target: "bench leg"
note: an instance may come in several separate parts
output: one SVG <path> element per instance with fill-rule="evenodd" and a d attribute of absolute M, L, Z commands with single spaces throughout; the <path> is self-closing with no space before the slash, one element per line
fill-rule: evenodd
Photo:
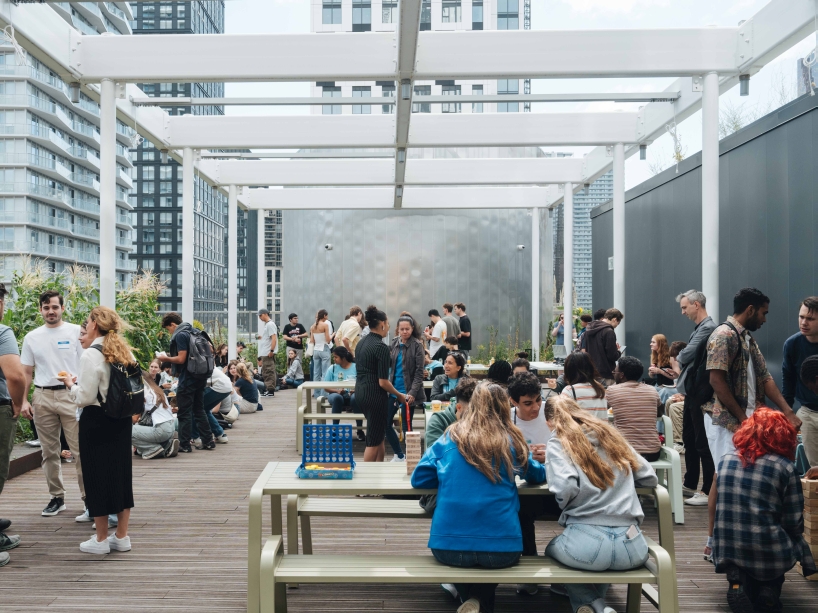
<path fill-rule="evenodd" d="M 307 515 L 301 515 L 301 531 L 303 551 L 304 555 L 310 555 L 313 553 L 310 517 Z"/>
<path fill-rule="evenodd" d="M 287 613 L 287 585 L 283 583 L 275 583 L 274 608 L 274 613 Z"/>
<path fill-rule="evenodd" d="M 668 486 L 667 488 L 671 498 L 671 506 L 674 516 L 674 520 L 676 524 L 684 524 L 684 502 L 682 492 L 682 474 L 680 458 L 678 453 L 674 453 L 672 459 L 672 469 L 668 475 Z"/>
<path fill-rule="evenodd" d="M 287 502 L 287 553 L 290 555 L 298 555 L 298 495 L 288 495 Z"/>
<path fill-rule="evenodd" d="M 642 592 L 642 584 L 628 584 L 626 613 L 639 613 L 640 611 Z"/>

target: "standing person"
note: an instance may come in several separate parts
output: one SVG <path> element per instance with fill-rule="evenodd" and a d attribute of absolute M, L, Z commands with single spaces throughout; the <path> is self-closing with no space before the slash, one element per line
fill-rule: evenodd
<path fill-rule="evenodd" d="M 259 309 L 259 318 L 262 323 L 261 333 L 257 335 L 258 342 L 258 363 L 261 368 L 261 372 L 266 390 L 261 394 L 265 396 L 274 396 L 276 388 L 276 362 L 275 358 L 278 347 L 278 333 L 277 328 L 270 316 L 270 312 L 266 309 Z"/>
<path fill-rule="evenodd" d="M 766 363 L 755 340 L 749 333 L 757 330 L 765 323 L 769 308 L 769 298 L 756 288 L 742 288 L 735 296 L 733 302 L 733 315 L 728 317 L 725 323 L 717 327 L 708 341 L 706 368 L 713 391 L 712 399 L 702 406 L 707 439 L 714 462 L 718 464 L 722 457 L 735 451 L 733 436 L 738 428 L 767 397 L 780 409 L 794 427 L 800 428 L 801 422 L 782 396 L 766 367 Z M 711 545 L 718 493 L 714 482 L 708 497 L 709 519 L 709 535 L 705 551 L 705 559 L 711 560 Z"/>
<path fill-rule="evenodd" d="M 329 367 L 331 360 L 331 349 L 329 343 L 331 333 L 328 321 L 328 313 L 326 309 L 322 309 L 317 312 L 315 322 L 310 329 L 310 342 L 314 345 L 311 365 L 312 381 L 319 381 L 323 380 L 323 376 Z M 322 390 L 318 389 L 312 393 L 315 398 L 325 393 Z"/>
<path fill-rule="evenodd" d="M 713 537 L 713 558 L 717 573 L 726 573 L 728 582 L 727 601 L 733 613 L 749 613 L 754 611 L 779 612 L 783 610 L 779 599 L 786 573 L 799 561 L 806 577 L 817 572 L 814 560 L 804 536 L 804 498 L 799 477 L 794 465 L 797 431 L 781 413 L 762 406 L 743 422 L 733 438 L 735 449 L 720 459 L 717 481 L 719 493 Z"/>
<path fill-rule="evenodd" d="M 551 336 L 555 339 L 555 345 L 559 346 L 564 345 L 564 336 L 565 326 L 564 315 L 562 312 L 559 316 L 558 322 L 555 324 L 551 332 Z"/>
<path fill-rule="evenodd" d="M 216 444 L 204 408 L 204 392 L 210 373 L 202 377 L 195 375 L 188 371 L 188 364 L 192 344 L 197 341 L 192 336 L 204 335 L 205 340 L 210 340 L 205 332 L 196 330 L 191 324 L 184 322 L 178 313 L 171 312 L 164 315 L 161 326 L 171 334 L 170 347 L 170 355 L 163 353 L 157 356 L 165 362 L 173 364 L 175 373 L 178 378 L 177 392 L 178 426 L 181 453 L 192 453 L 192 423 L 195 418 L 204 450 L 215 450 Z"/>
<path fill-rule="evenodd" d="M 468 357 L 472 347 L 472 341 L 471 336 L 472 332 L 472 328 L 470 319 L 466 312 L 466 304 L 459 302 L 454 305 L 455 315 L 459 316 L 460 333 L 458 336 L 458 348 Z"/>
<path fill-rule="evenodd" d="M 436 309 L 431 309 L 428 313 L 432 323 L 431 327 L 427 327 L 424 332 L 425 339 L 429 342 L 429 353 L 433 357 L 443 345 L 444 340 L 447 335 L 446 323 L 442 319 Z"/>
<path fill-rule="evenodd" d="M 584 349 L 590 356 L 599 374 L 601 383 L 605 387 L 614 383 L 613 376 L 613 368 L 621 355 L 619 344 L 616 340 L 615 328 L 620 324 L 625 316 L 618 309 L 612 308 L 606 311 L 603 319 L 592 322 L 586 327 L 586 333 L 582 336 L 585 343 Z"/>
<path fill-rule="evenodd" d="M 27 377 L 20 360 L 17 342 L 13 332 L 8 326 L 0 324 L 0 493 L 1 495 L 9 473 L 10 457 L 13 449 L 19 415 L 22 409 L 27 407 Z M 21 538 L 16 535 L 8 535 L 4 532 L 11 526 L 11 520 L 0 518 L 0 568 L 10 562 L 10 556 L 6 552 L 18 546 Z M 0 283 L 0 320 L 2 320 L 4 311 L 6 291 L 4 284 Z"/>
<path fill-rule="evenodd" d="M 593 321 L 593 317 L 588 314 L 582 314 L 579 319 L 580 330 L 577 339 L 580 343 L 583 336 L 587 330 L 587 326 Z"/>
<path fill-rule="evenodd" d="M 445 303 L 443 306 L 443 316 L 442 318 L 446 325 L 446 333 L 445 338 L 452 337 L 459 338 L 461 331 L 459 317 L 453 315 L 454 306 L 450 303 Z"/>
<path fill-rule="evenodd" d="M 423 386 L 425 359 L 424 348 L 419 328 L 410 314 L 406 313 L 398 317 L 396 334 L 390 344 L 390 351 L 392 382 L 396 390 L 404 394 L 409 407 L 408 418 L 403 403 L 398 403 L 397 399 L 390 396 L 390 408 L 387 420 L 385 435 L 394 453 L 392 462 L 405 461 L 405 455 L 402 449 L 399 438 L 392 426 L 394 417 L 400 409 L 402 417 L 401 421 L 403 432 L 407 432 L 407 421 L 411 421 L 416 406 L 422 407 L 425 397 Z"/>
<path fill-rule="evenodd" d="M 802 301 L 799 312 L 799 331 L 785 341 L 783 351 L 782 378 L 782 394 L 788 405 L 793 406 L 796 400 L 801 404 L 797 414 L 802 421 L 801 432 L 805 452 L 810 466 L 818 466 L 818 395 L 800 381 L 799 377 L 804 361 L 813 356 L 818 356 L 818 297 L 809 297 Z"/>
<path fill-rule="evenodd" d="M 308 336 L 307 330 L 303 325 L 299 323 L 298 314 L 292 313 L 288 317 L 289 323 L 283 327 L 283 335 L 286 340 L 286 346 L 290 349 L 295 350 L 298 360 L 301 360 L 303 356 L 303 339 Z"/>
<path fill-rule="evenodd" d="M 335 344 L 346 348 L 354 357 L 356 348 L 361 338 L 361 323 L 363 320 L 363 310 L 357 305 L 350 308 L 349 316 L 339 327 L 335 335 Z"/>
<path fill-rule="evenodd" d="M 23 409 L 23 415 L 35 421 L 42 450 L 42 465 L 51 498 L 50 502 L 42 511 L 42 516 L 54 516 L 65 509 L 65 489 L 62 476 L 60 435 L 63 431 L 70 450 L 76 460 L 76 473 L 81 496 L 85 500 L 82 464 L 78 441 L 79 427 L 76 417 L 76 407 L 66 387 L 59 379 L 58 372 L 76 373 L 79 369 L 79 361 L 83 351 L 79 341 L 80 326 L 62 321 L 65 310 L 63 296 L 55 291 L 45 291 L 39 297 L 40 312 L 45 323 L 25 335 L 20 359 L 27 378 L 27 390 L 33 381 L 35 388 L 31 403 Z M 84 513 L 77 517 L 77 521 L 91 521 Z"/>
<path fill-rule="evenodd" d="M 140 416 L 134 416 L 131 437 L 132 444 L 144 460 L 162 457 L 174 457 L 178 454 L 179 444 L 179 439 L 174 427 L 174 417 L 165 395 L 148 372 L 143 372 L 145 404 L 143 416 L 148 423 L 144 424 L 138 423 Z"/>
<path fill-rule="evenodd" d="M 682 442 L 684 446 L 686 471 L 683 480 L 683 492 L 691 497 L 685 500 L 685 504 L 693 506 L 703 506 L 707 504 L 715 470 L 714 463 L 707 440 L 704 422 L 704 416 L 701 406 L 702 402 L 688 387 L 688 378 L 692 381 L 695 377 L 695 359 L 701 345 L 706 343 L 717 326 L 706 310 L 706 296 L 701 292 L 694 289 L 681 294 L 676 297 L 683 315 L 694 322 L 695 326 L 687 345 L 677 356 L 677 361 L 682 370 L 676 382 L 677 392 L 683 395 L 683 411 Z M 698 490 L 701 465 L 702 489 Z"/>
<path fill-rule="evenodd" d="M 564 396 L 572 399 L 582 408 L 588 411 L 595 417 L 607 422 L 607 412 L 608 404 L 605 396 L 607 392 L 599 381 L 598 374 L 590 357 L 587 353 L 575 352 L 568 355 L 564 365 L 564 380 L 566 384 L 561 393 Z"/>
<path fill-rule="evenodd" d="M 605 314 L 607 309 L 597 309 L 593 314 L 592 320 L 587 322 L 588 323 L 600 321 L 605 318 Z M 587 339 L 583 333 L 580 339 L 579 348 L 584 351 L 587 351 L 586 343 Z M 584 332 L 588 332 L 588 325 L 586 324 Z"/>
<path fill-rule="evenodd" d="M 89 515 L 94 518 L 96 532 L 90 539 L 80 544 L 80 551 L 87 553 L 108 553 L 112 550 L 130 551 L 131 544 L 128 532 L 130 510 L 134 505 L 132 485 L 132 422 L 130 418 L 112 419 L 104 413 L 102 407 L 108 398 L 111 370 L 115 365 L 136 366 L 132 350 L 122 335 L 124 324 L 115 311 L 107 307 L 98 306 L 92 310 L 86 323 L 87 340 L 91 343 L 89 350 L 82 354 L 77 375 L 68 374 L 61 379 L 66 386 L 75 405 L 79 408 L 79 442 L 81 454 L 85 458 L 86 504 Z M 108 514 L 116 514 L 118 522 L 115 533 L 108 535 Z"/>
<path fill-rule="evenodd" d="M 450 566 L 504 568 L 516 565 L 523 551 L 523 540 L 518 515 L 520 504 L 515 478 L 519 476 L 531 484 L 545 483 L 546 475 L 543 465 L 533 459 L 522 433 L 511 422 L 508 396 L 501 386 L 483 381 L 475 387 L 468 408 L 434 445 L 429 447 L 410 478 L 414 488 L 437 488 L 436 508 L 433 516 L 428 545 L 437 561 Z M 456 584 L 456 590 L 463 602 L 457 613 L 493 613 L 497 583 Z"/>
<path fill-rule="evenodd" d="M 622 356 L 618 362 L 614 372 L 615 384 L 606 389 L 606 399 L 613 412 L 614 425 L 636 451 L 650 462 L 658 461 L 660 454 L 661 444 L 656 427 L 657 416 L 663 404 L 655 387 L 641 382 L 644 369 L 642 364 L 637 358 L 630 356 Z"/>
<path fill-rule="evenodd" d="M 389 331 L 387 315 L 371 304 L 364 313 L 370 329 L 370 334 L 363 338 L 357 348 L 356 364 L 357 372 L 355 391 L 356 405 L 360 407 L 367 420 L 365 462 L 382 462 L 385 454 L 384 441 L 387 424 L 389 394 L 393 394 L 401 404 L 407 400 L 404 394 L 395 389 L 389 378 L 391 362 L 390 349 L 383 341 Z"/>
<path fill-rule="evenodd" d="M 644 514 L 636 491 L 636 487 L 655 487 L 659 481 L 651 465 L 633 450 L 623 436 L 607 423 L 591 416 L 570 399 L 560 396 L 552 396 L 546 401 L 545 416 L 552 434 L 546 449 L 546 469 L 549 487 L 562 510 L 559 522 L 566 529 L 550 542 L 544 553 L 567 566 L 588 571 L 627 570 L 641 567 L 649 557 L 647 544 L 640 529 Z M 565 584 L 573 611 L 577 613 L 605 613 L 613 611 L 606 606 L 605 599 L 609 584 Z"/>

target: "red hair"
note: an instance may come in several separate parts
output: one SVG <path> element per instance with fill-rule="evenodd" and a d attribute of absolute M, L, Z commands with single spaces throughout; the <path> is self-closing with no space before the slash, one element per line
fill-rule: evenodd
<path fill-rule="evenodd" d="M 745 466 L 754 464 L 757 458 L 766 454 L 774 453 L 794 461 L 797 442 L 797 432 L 782 413 L 766 407 L 760 407 L 742 423 L 733 438 L 737 453 Z"/>

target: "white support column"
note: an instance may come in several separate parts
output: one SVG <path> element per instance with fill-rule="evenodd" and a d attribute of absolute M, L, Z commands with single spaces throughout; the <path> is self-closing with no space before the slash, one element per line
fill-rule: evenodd
<path fill-rule="evenodd" d="M 194 318 L 194 244 L 195 240 L 194 215 L 195 198 L 194 187 L 194 153 L 192 148 L 186 147 L 183 151 L 183 213 L 182 217 L 183 229 L 182 258 L 182 317 L 185 322 L 192 322 Z"/>
<path fill-rule="evenodd" d="M 265 223 L 267 212 L 266 210 L 258 210 L 257 239 L 257 265 L 258 301 L 257 309 L 267 308 L 267 280 L 265 266 Z M 259 328 L 263 325 L 259 319 Z"/>
<path fill-rule="evenodd" d="M 719 298 L 719 131 L 718 127 L 719 115 L 719 81 L 718 74 L 711 72 L 704 76 L 702 100 L 702 251 L 702 290 L 707 299 L 708 312 L 716 321 L 720 321 Z"/>
<path fill-rule="evenodd" d="M 564 250 L 563 258 L 564 264 L 563 306 L 564 320 L 564 344 L 568 353 L 573 351 L 572 315 L 573 309 L 573 280 L 574 258 L 573 243 L 574 221 L 573 198 L 573 183 L 564 183 L 564 197 L 563 201 L 564 213 L 564 234 L 563 238 Z"/>
<path fill-rule="evenodd" d="M 536 207 L 532 209 L 532 237 L 531 241 L 532 261 L 532 285 L 531 289 L 532 297 L 532 320 L 531 327 L 532 349 L 531 359 L 535 361 L 539 361 L 540 337 L 540 315 L 541 307 L 540 303 L 541 293 L 540 283 L 541 273 L 540 222 L 540 209 Z"/>
<path fill-rule="evenodd" d="M 625 199 L 625 189 L 624 164 L 625 160 L 623 143 L 616 143 L 613 149 L 613 257 L 614 264 L 613 279 L 613 307 L 618 309 L 626 316 L 625 305 L 625 213 L 624 209 Z M 621 346 L 625 346 L 625 324 L 624 319 L 616 329 L 617 340 Z"/>
<path fill-rule="evenodd" d="M 238 248 L 237 229 L 238 224 L 237 185 L 230 185 L 228 195 L 228 318 L 227 322 L 228 332 L 228 356 L 230 360 L 236 359 L 237 328 L 238 282 L 237 252 Z"/>
<path fill-rule="evenodd" d="M 115 83 L 109 79 L 102 79 L 100 89 L 100 262 L 99 277 L 100 305 L 116 309 L 116 303 L 116 214 L 116 116 Z"/>

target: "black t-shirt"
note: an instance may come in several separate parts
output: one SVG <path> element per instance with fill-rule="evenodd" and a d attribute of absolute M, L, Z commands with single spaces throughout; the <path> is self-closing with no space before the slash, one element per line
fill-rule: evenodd
<path fill-rule="evenodd" d="M 439 361 L 444 362 L 446 358 L 450 353 L 448 348 L 444 345 L 436 352 L 434 356 L 431 357 L 433 361 Z M 458 347 L 459 349 L 459 344 Z"/>
<path fill-rule="evenodd" d="M 184 389 L 188 387 L 196 387 L 195 383 L 192 379 L 188 377 L 187 368 L 187 359 L 183 364 L 174 364 L 174 372 L 178 378 L 178 385 L 177 389 Z M 189 353 L 190 339 L 190 333 L 184 330 L 177 333 L 174 338 L 176 346 L 177 354 L 183 350 Z"/>
<path fill-rule="evenodd" d="M 464 350 L 471 350 L 472 344 L 471 336 L 463 336 L 459 338 L 458 348 Z M 461 332 L 466 332 L 471 333 L 472 329 L 470 320 L 468 315 L 463 315 L 460 319 L 460 324 Z"/>
<path fill-rule="evenodd" d="M 298 336 L 306 333 L 306 328 L 300 323 L 293 325 L 288 323 L 283 329 L 283 335 L 285 338 L 287 347 L 299 350 L 303 348 L 302 339 L 300 338 L 293 340 L 291 339 L 291 335 Z"/>

